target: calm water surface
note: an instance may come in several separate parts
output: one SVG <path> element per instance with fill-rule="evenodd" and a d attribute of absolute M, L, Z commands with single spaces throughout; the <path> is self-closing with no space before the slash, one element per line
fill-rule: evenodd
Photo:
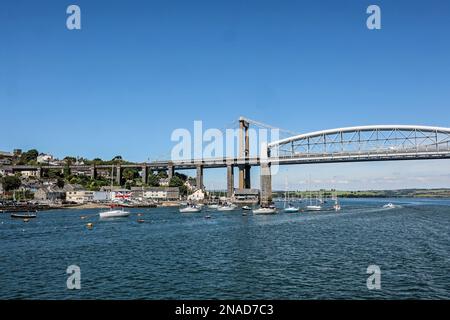
<path fill-rule="evenodd" d="M 268 299 L 417 298 L 433 299 L 450 298 L 450 200 L 386 199 L 342 200 L 343 212 L 296 213 L 267 216 L 241 215 L 241 211 L 180 214 L 176 208 L 133 209 L 129 218 L 106 221 L 98 220 L 98 210 L 73 210 L 40 212 L 37 219 L 27 223 L 10 219 L 8 214 L 0 214 L 0 298 L 43 299 Z M 366 286 L 366 269 L 371 263 L 381 267 L 381 290 L 368 290 Z M 81 268 L 81 290 L 66 290 L 67 267 L 74 264 Z M 389 201 L 400 206 L 394 209 L 383 209 L 382 205 Z M 137 212 L 142 212 L 145 223 L 137 223 Z M 85 225 L 89 222 L 94 222 L 94 230 L 88 230 Z M 212 219 L 204 219 L 205 214 L 210 214 Z M 79 217 L 83 215 L 89 216 L 84 221 Z"/>

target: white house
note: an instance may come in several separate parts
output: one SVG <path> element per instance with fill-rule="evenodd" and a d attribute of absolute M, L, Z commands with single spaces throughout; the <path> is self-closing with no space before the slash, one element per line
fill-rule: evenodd
<path fill-rule="evenodd" d="M 38 163 L 48 163 L 52 161 L 53 161 L 53 156 L 49 154 L 44 154 L 42 153 L 38 155 L 37 160 Z"/>
<path fill-rule="evenodd" d="M 200 201 L 205 199 L 205 192 L 201 189 L 199 189 L 195 191 L 195 192 L 188 196 L 188 200 L 191 201 Z"/>

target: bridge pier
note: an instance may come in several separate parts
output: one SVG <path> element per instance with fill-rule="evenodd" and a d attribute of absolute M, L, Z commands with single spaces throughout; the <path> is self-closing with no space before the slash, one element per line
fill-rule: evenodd
<path fill-rule="evenodd" d="M 234 192 L 234 169 L 233 165 L 227 165 L 227 197 L 230 198 L 233 196 Z"/>
<path fill-rule="evenodd" d="M 196 185 L 198 189 L 202 189 L 202 191 L 204 187 L 203 184 L 203 166 L 199 165 L 196 168 Z"/>
<path fill-rule="evenodd" d="M 239 166 L 239 189 L 246 189 L 251 187 L 250 180 L 250 165 L 248 165 L 249 153 L 249 122 L 242 118 L 240 118 L 239 121 L 240 126 L 239 137 L 239 143 L 240 141 L 239 150 L 239 158 L 245 159 L 246 164 Z"/>
<path fill-rule="evenodd" d="M 142 172 L 141 170 L 142 178 L 142 182 L 143 184 L 147 184 L 148 182 L 148 170 L 147 166 L 142 166 Z"/>
<path fill-rule="evenodd" d="M 174 175 L 174 171 L 175 173 L 174 167 L 173 165 L 169 165 L 167 170 L 168 178 L 171 179 Z"/>
<path fill-rule="evenodd" d="M 117 183 L 120 187 L 121 186 L 122 178 L 122 172 L 123 174 L 122 169 L 120 165 L 116 167 L 116 185 Z"/>
<path fill-rule="evenodd" d="M 270 163 L 261 163 L 260 169 L 261 171 L 260 175 L 261 179 L 261 189 L 260 204 L 263 205 L 267 205 L 271 203 L 272 201 L 272 191 L 271 174 Z"/>

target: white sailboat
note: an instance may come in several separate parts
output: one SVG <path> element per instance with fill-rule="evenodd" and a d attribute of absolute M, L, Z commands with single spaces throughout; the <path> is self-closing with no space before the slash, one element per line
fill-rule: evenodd
<path fill-rule="evenodd" d="M 254 214 L 275 214 L 277 212 L 275 207 L 261 207 L 261 208 L 255 209 L 253 211 Z"/>
<path fill-rule="evenodd" d="M 289 203 L 289 194 L 287 184 L 287 178 L 286 181 L 286 188 L 285 195 L 284 208 L 284 212 L 289 213 L 294 213 L 299 211 L 299 208 L 294 206 L 293 205 Z"/>
<path fill-rule="evenodd" d="M 312 197 L 311 188 L 310 186 L 309 197 L 309 205 L 306 206 L 306 210 L 309 211 L 321 211 L 323 206 L 319 205 L 319 200 L 317 196 L 316 198 L 316 202 L 313 206 L 312 201 Z M 309 185 L 310 183 L 310 178 L 309 180 Z"/>
<path fill-rule="evenodd" d="M 181 213 L 194 213 L 202 211 L 200 206 L 193 205 L 189 205 L 187 206 L 179 209 L 180 214 Z"/>
<path fill-rule="evenodd" d="M 124 210 L 123 206 L 121 209 L 113 209 L 116 207 L 113 203 L 108 211 L 103 211 L 99 212 L 100 219 L 101 218 L 112 218 L 127 217 L 131 214 L 129 213 L 131 212 Z M 113 184 L 113 165 L 111 168 L 111 188 L 110 195 L 112 194 Z"/>
<path fill-rule="evenodd" d="M 341 206 L 338 199 L 337 194 L 337 192 L 334 196 L 333 194 L 333 198 L 335 202 L 333 206 L 333 208 L 335 211 L 339 211 L 341 210 Z"/>
<path fill-rule="evenodd" d="M 231 211 L 236 210 L 237 206 L 235 204 L 229 203 L 225 203 L 227 204 L 218 207 L 217 210 L 218 211 Z"/>
<path fill-rule="evenodd" d="M 114 206 L 111 206 L 111 209 L 107 211 L 100 212 L 99 214 L 100 218 L 109 218 L 128 217 L 130 214 L 130 212 L 123 209 L 114 209 Z"/>

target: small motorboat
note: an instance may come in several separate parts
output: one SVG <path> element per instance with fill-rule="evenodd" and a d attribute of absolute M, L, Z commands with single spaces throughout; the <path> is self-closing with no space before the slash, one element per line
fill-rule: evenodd
<path fill-rule="evenodd" d="M 383 209 L 384 208 L 390 209 L 395 208 L 395 205 L 391 203 L 390 203 L 383 205 Z"/>
<path fill-rule="evenodd" d="M 127 217 L 131 214 L 130 213 L 129 211 L 125 211 L 122 207 L 122 209 L 114 209 L 114 206 L 111 206 L 111 209 L 107 211 L 100 212 L 99 214 L 100 218 L 112 218 Z"/>
<path fill-rule="evenodd" d="M 218 209 L 219 207 L 219 205 L 217 204 L 209 204 L 208 207 L 208 209 Z"/>
<path fill-rule="evenodd" d="M 35 218 L 37 217 L 37 214 L 35 213 L 11 213 L 10 216 L 12 218 L 26 219 Z"/>
<path fill-rule="evenodd" d="M 275 210 L 277 209 L 273 207 L 260 207 L 262 208 L 254 209 L 253 208 L 253 213 L 256 214 L 274 214 L 278 211 Z"/>
<path fill-rule="evenodd" d="M 252 210 L 252 208 L 246 205 L 242 207 L 242 210 L 247 210 L 248 211 Z"/>
<path fill-rule="evenodd" d="M 179 211 L 181 213 L 196 213 L 201 211 L 201 207 L 193 205 L 189 206 L 183 208 L 180 208 Z"/>

